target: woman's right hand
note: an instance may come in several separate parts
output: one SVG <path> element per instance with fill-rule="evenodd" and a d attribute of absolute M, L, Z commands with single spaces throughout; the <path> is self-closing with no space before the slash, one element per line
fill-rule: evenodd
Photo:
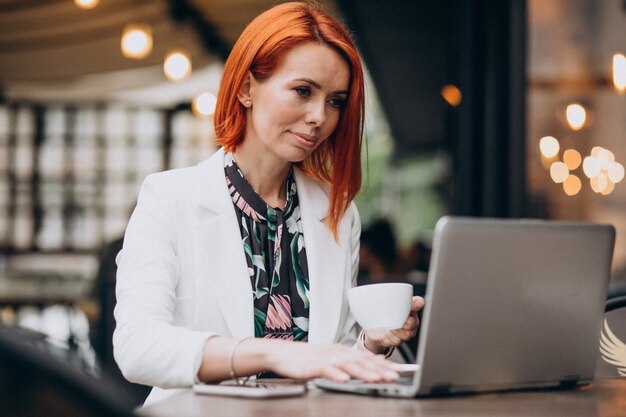
<path fill-rule="evenodd" d="M 228 337 L 212 337 L 206 341 L 203 351 L 202 360 L 197 377 L 202 382 L 216 382 L 227 379 L 234 373 L 238 377 L 244 377 L 266 371 L 270 371 L 288 378 L 299 379 L 311 379 L 317 377 L 322 377 L 342 382 L 354 378 L 369 382 L 392 381 L 399 377 L 392 362 L 367 350 L 356 350 L 340 344 L 327 345 L 288 341 L 274 339 L 252 338 L 238 342 Z"/>
<path fill-rule="evenodd" d="M 354 377 L 368 382 L 393 381 L 397 379 L 399 375 L 395 370 L 392 362 L 387 360 L 381 355 L 376 355 L 366 350 L 355 350 L 341 344 L 319 345 L 301 342 L 273 341 L 272 348 L 266 357 L 268 368 L 272 371 L 283 376 L 296 379 L 309 379 L 317 377 L 322 377 L 342 382 Z"/>

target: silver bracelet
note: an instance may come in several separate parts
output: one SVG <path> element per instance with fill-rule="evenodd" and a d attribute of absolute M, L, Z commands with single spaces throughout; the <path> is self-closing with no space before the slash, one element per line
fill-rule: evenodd
<path fill-rule="evenodd" d="M 235 381 L 237 385 L 244 385 L 249 377 L 245 378 L 242 382 L 236 375 L 234 368 L 234 354 L 236 349 L 240 343 L 247 339 L 250 339 L 250 337 L 247 337 L 236 340 L 231 349 L 228 356 L 229 364 L 229 370 L 231 379 Z"/>
<path fill-rule="evenodd" d="M 365 342 L 365 330 L 361 328 L 357 341 L 358 346 L 362 347 L 365 349 L 370 350 L 366 347 Z M 384 352 L 382 352 L 385 358 L 389 358 L 393 353 L 395 349 L 395 346 L 391 346 L 386 348 Z"/>

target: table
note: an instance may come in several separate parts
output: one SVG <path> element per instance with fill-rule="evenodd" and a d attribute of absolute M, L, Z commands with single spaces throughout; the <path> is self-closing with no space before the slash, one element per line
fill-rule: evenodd
<path fill-rule="evenodd" d="M 615 417 L 626 416 L 626 378 L 596 380 L 591 385 L 571 390 L 547 391 L 524 391 L 470 395 L 460 395 L 442 398 L 403 399 L 361 396 L 346 394 L 331 393 L 314 389 L 303 397 L 258 400 L 197 395 L 190 390 L 185 391 L 161 402 L 145 408 L 138 413 L 142 416 L 163 417 L 225 416 L 242 417 L 260 416 L 265 417 L 329 417 L 333 416 L 350 417 L 378 416 L 382 417 L 399 416 L 418 416 L 422 417 L 437 416 L 474 416 L 478 417 L 493 416 L 503 417 L 510 416 L 583 417 Z"/>

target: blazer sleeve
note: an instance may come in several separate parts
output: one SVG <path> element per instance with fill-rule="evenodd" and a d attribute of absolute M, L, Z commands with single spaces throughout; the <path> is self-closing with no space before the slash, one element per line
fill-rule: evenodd
<path fill-rule="evenodd" d="M 357 285 L 357 280 L 359 264 L 360 239 L 361 231 L 361 222 L 357 207 L 353 202 L 346 213 L 347 219 L 350 223 L 350 235 L 349 248 L 348 252 L 350 257 L 349 261 L 350 267 L 349 269 L 350 273 L 345 279 L 344 290 L 344 305 L 342 309 L 343 319 L 343 325 L 340 332 L 338 342 L 356 347 L 357 336 L 360 329 L 354 317 L 350 312 L 347 297 L 347 293 L 349 289 Z"/>
<path fill-rule="evenodd" d="M 180 262 L 176 252 L 176 217 L 169 199 L 175 190 L 167 186 L 167 178 L 160 174 L 154 174 L 147 177 L 140 190 L 137 205 L 131 217 L 125 235 L 123 247 L 117 258 L 118 269 L 116 288 L 117 303 L 114 313 L 117 324 L 113 338 L 115 358 L 122 373 L 129 381 L 163 388 L 186 387 L 192 385 L 196 377 L 204 344 L 214 333 L 197 331 L 173 325 L 176 305 L 176 289 L 180 272 Z"/>

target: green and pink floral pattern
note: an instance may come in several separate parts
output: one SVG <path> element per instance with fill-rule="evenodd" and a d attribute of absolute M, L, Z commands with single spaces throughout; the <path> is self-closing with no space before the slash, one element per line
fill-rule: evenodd
<path fill-rule="evenodd" d="M 287 179 L 287 201 L 284 209 L 270 207 L 254 190 L 238 167 L 232 153 L 225 153 L 225 171 L 227 184 L 237 215 L 254 296 L 254 319 L 255 337 L 273 338 L 287 340 L 306 341 L 308 337 L 309 303 L 309 289 L 308 268 L 296 186 L 292 168 Z"/>

